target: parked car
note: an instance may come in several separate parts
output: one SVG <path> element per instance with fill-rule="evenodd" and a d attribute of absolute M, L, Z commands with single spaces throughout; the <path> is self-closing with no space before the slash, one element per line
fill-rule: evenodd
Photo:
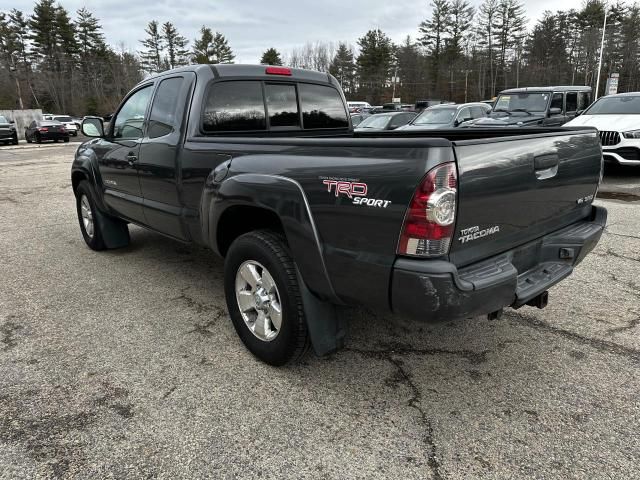
<path fill-rule="evenodd" d="M 481 127 L 494 126 L 512 127 L 535 126 L 560 126 L 581 113 L 591 102 L 591 87 L 577 86 L 557 86 L 553 87 L 533 87 L 510 89 L 500 92 L 488 117 L 470 123 L 469 125 Z"/>
<path fill-rule="evenodd" d="M 405 125 L 415 117 L 415 113 L 398 111 L 399 112 L 386 112 L 370 116 L 362 121 L 355 129 L 356 132 L 365 131 L 375 131 L 394 130 L 404 125 Z"/>
<path fill-rule="evenodd" d="M 69 142 L 69 134 L 64 125 L 60 122 L 53 120 L 44 120 L 36 121 L 34 120 L 25 130 L 25 138 L 28 143 L 33 143 L 31 142 L 39 143 L 50 140 L 57 142 L 62 139 L 65 142 Z"/>
<path fill-rule="evenodd" d="M 492 108 L 483 103 L 467 103 L 465 104 L 453 105 L 445 104 L 432 106 L 423 111 L 407 124 L 399 128 L 399 130 L 421 130 L 432 129 L 453 128 L 461 125 L 465 122 L 469 122 L 476 119 L 485 118 Z"/>
<path fill-rule="evenodd" d="M 206 246 L 224 257 L 224 291 L 231 321 L 247 348 L 264 361 L 277 366 L 300 358 L 311 344 L 319 355 L 338 349 L 345 337 L 339 307 L 357 305 L 428 321 L 490 314 L 495 319 L 503 307 L 546 306 L 548 289 L 572 273 L 575 266 L 595 247 L 605 227 L 606 209 L 592 204 L 601 176 L 601 148 L 596 128 L 503 129 L 429 131 L 419 136 L 393 131 L 353 134 L 338 81 L 325 73 L 278 67 L 227 64 L 187 66 L 146 78 L 125 97 L 106 132 L 101 118 L 84 119 L 83 133 L 94 137 L 77 148 L 70 172 L 80 231 L 89 249 L 119 248 L 129 243 L 128 223 L 137 224 L 180 241 Z M 106 256 L 86 275 L 99 276 L 99 268 L 109 268 Z M 559 303 L 565 291 L 556 289 Z"/>
<path fill-rule="evenodd" d="M 18 138 L 15 123 L 3 116 L 0 116 L 0 142 L 7 144 L 12 143 L 10 144 L 18 145 Z"/>
<path fill-rule="evenodd" d="M 43 119 L 48 121 L 53 120 L 53 117 L 54 115 L 50 113 L 43 113 L 42 115 Z"/>
<path fill-rule="evenodd" d="M 53 120 L 57 121 L 63 124 L 70 135 L 74 136 L 78 136 L 78 130 L 76 122 L 69 116 L 61 115 L 63 116 L 53 116 Z"/>
<path fill-rule="evenodd" d="M 601 97 L 597 100 L 580 115 L 566 124 L 567 127 L 577 127 L 588 126 L 595 127 L 599 130 L 603 152 L 603 159 L 607 162 L 628 165 L 640 165 L 640 92 L 631 92 Z"/>
<path fill-rule="evenodd" d="M 348 109 L 350 113 L 359 113 L 364 109 L 371 109 L 372 107 L 368 102 L 354 101 L 348 101 L 347 103 Z"/>

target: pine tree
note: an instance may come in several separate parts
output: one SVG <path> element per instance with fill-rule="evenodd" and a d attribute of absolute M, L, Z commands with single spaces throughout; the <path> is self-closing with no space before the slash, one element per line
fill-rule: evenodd
<path fill-rule="evenodd" d="M 360 48 L 360 53 L 357 59 L 358 72 L 361 86 L 364 93 L 368 101 L 376 103 L 381 102 L 384 91 L 390 76 L 394 50 L 392 42 L 379 28 L 375 30 L 370 30 L 362 37 L 357 41 Z"/>
<path fill-rule="evenodd" d="M 195 40 L 192 55 L 193 63 L 210 64 L 233 63 L 235 57 L 232 52 L 224 35 L 218 32 L 214 34 L 210 28 L 203 26 L 200 31 L 201 35 L 200 38 Z"/>
<path fill-rule="evenodd" d="M 422 46 L 427 48 L 432 60 L 432 77 L 433 87 L 436 92 L 439 92 L 439 85 L 441 65 L 441 58 L 444 47 L 445 41 L 449 31 L 451 22 L 451 6 L 448 0 L 433 0 L 431 4 L 433 10 L 430 19 L 422 22 L 419 27 L 421 35 L 418 40 Z"/>
<path fill-rule="evenodd" d="M 523 5 L 517 0 L 500 0 L 496 14 L 494 18 L 493 29 L 495 37 L 495 43 L 499 54 L 498 58 L 499 66 L 502 72 L 505 90 L 508 84 L 507 67 L 508 56 L 515 46 L 522 40 L 525 35 L 526 20 Z"/>
<path fill-rule="evenodd" d="M 424 96 L 422 93 L 423 74 L 425 65 L 424 57 L 420 53 L 418 45 L 414 43 L 410 36 L 407 36 L 402 44 L 397 47 L 396 52 L 397 72 L 399 79 L 399 83 L 396 87 L 396 93 L 398 97 L 416 99 L 420 96 Z"/>
<path fill-rule="evenodd" d="M 338 79 L 345 93 L 350 94 L 355 93 L 356 64 L 355 63 L 353 50 L 345 43 L 340 42 L 338 46 L 336 53 L 329 67 L 329 72 Z"/>
<path fill-rule="evenodd" d="M 493 27 L 498 7 L 498 0 L 484 0 L 479 9 L 478 27 L 477 32 L 479 46 L 484 49 L 484 57 L 487 58 L 489 66 L 489 85 L 482 84 L 480 88 L 482 92 L 481 96 L 487 96 L 492 97 L 496 94 L 495 87 L 495 56 L 494 31 Z M 482 74 L 484 78 L 484 71 Z"/>
<path fill-rule="evenodd" d="M 274 48 L 270 48 L 264 52 L 260 61 L 260 64 L 267 65 L 282 65 L 283 63 L 279 52 Z"/>
<path fill-rule="evenodd" d="M 167 52 L 167 60 L 170 68 L 175 68 L 179 66 L 183 66 L 188 64 L 188 51 L 186 48 L 188 41 L 184 36 L 180 35 L 175 26 L 170 22 L 163 23 L 162 32 L 162 38 L 166 46 Z"/>
<path fill-rule="evenodd" d="M 167 65 L 163 58 L 163 54 L 165 46 L 159 27 L 158 21 L 154 20 L 148 23 L 148 27 L 144 30 L 147 34 L 147 39 L 140 41 L 146 50 L 142 51 L 140 55 L 143 68 L 150 73 L 157 73 L 165 70 Z"/>
<path fill-rule="evenodd" d="M 56 8 L 54 5 L 54 0 L 41 0 L 35 4 L 33 13 L 29 20 L 30 38 L 32 45 L 32 54 L 37 61 L 41 61 L 46 65 L 50 66 L 54 64 L 57 41 L 56 37 L 57 33 L 56 26 Z"/>
<path fill-rule="evenodd" d="M 85 8 L 82 8 L 77 11 L 76 25 L 77 37 L 80 53 L 83 58 L 87 58 L 88 56 L 97 54 L 104 51 L 106 47 L 101 26 L 98 19 L 94 17 L 92 13 Z"/>

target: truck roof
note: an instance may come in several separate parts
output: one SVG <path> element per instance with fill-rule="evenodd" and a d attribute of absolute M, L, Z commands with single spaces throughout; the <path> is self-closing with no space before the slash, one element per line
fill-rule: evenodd
<path fill-rule="evenodd" d="M 547 86 L 543 87 L 528 87 L 507 89 L 500 92 L 500 94 L 518 93 L 539 92 L 563 92 L 570 91 L 591 92 L 592 88 L 589 86 Z"/>
<path fill-rule="evenodd" d="M 263 79 L 281 79 L 286 78 L 296 81 L 308 81 L 332 84 L 338 83 L 329 74 L 316 71 L 278 66 L 260 65 L 234 64 L 199 64 L 181 67 L 159 73 L 146 78 L 144 81 L 180 72 L 192 72 L 196 73 L 206 70 L 213 71 L 214 76 L 218 78 L 225 77 L 245 77 L 254 79 L 258 78 Z M 268 69 L 274 73 L 267 73 Z M 279 71 L 283 73 L 275 73 Z"/>

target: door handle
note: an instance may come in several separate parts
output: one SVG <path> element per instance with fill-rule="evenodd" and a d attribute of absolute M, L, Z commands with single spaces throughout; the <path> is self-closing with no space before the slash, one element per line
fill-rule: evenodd
<path fill-rule="evenodd" d="M 534 168 L 537 180 L 543 180 L 554 177 L 557 173 L 559 164 L 559 159 L 557 154 L 545 154 L 534 157 Z"/>
<path fill-rule="evenodd" d="M 137 155 L 136 155 L 132 152 L 130 152 L 126 157 L 127 160 L 130 165 L 133 165 L 138 159 Z"/>

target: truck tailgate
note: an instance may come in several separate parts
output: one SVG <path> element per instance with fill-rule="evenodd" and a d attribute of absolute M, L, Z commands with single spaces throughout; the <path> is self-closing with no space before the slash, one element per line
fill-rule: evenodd
<path fill-rule="evenodd" d="M 478 140 L 456 141 L 454 145 L 458 169 L 458 211 L 455 234 L 450 251 L 451 261 L 460 267 L 511 249 L 564 227 L 590 215 L 592 202 L 601 177 L 602 153 L 597 131 L 593 130 L 575 131 L 564 133 L 544 133 L 535 136 L 531 135 Z"/>

